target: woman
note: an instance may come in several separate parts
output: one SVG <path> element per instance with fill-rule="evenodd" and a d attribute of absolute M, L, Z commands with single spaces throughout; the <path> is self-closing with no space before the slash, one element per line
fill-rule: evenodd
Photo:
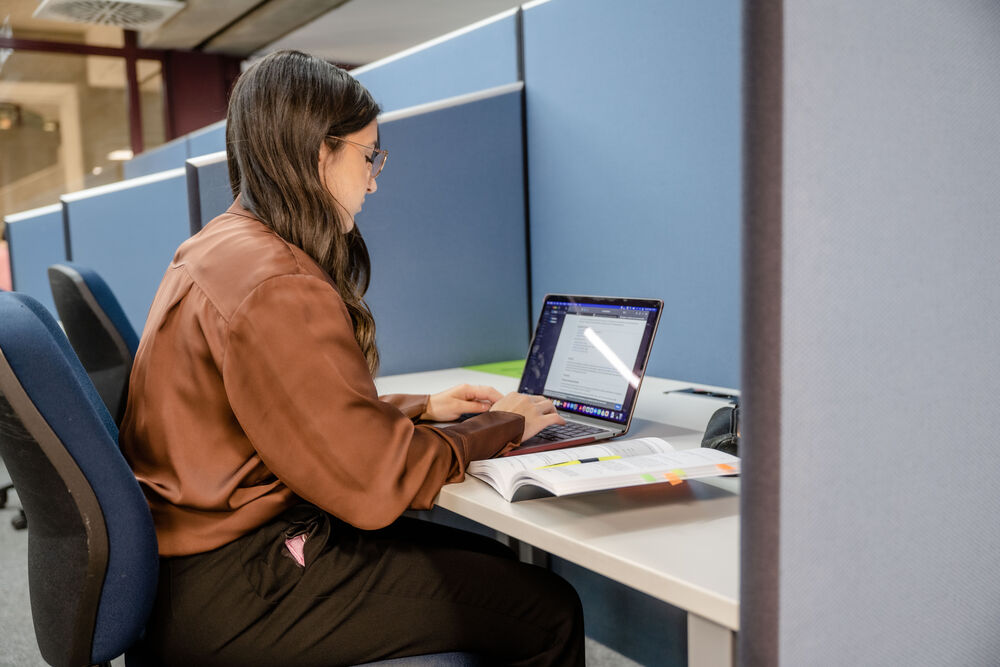
<path fill-rule="evenodd" d="M 400 516 L 407 508 L 428 508 L 443 484 L 462 480 L 469 461 L 499 454 L 560 419 L 548 400 L 464 385 L 432 396 L 377 396 L 372 378 L 378 365 L 373 318 L 362 298 L 370 273 L 367 251 L 353 219 L 372 192 L 386 155 L 378 147 L 377 106 L 365 89 L 342 70 L 305 54 L 285 51 L 268 55 L 249 68 L 234 86 L 228 111 L 227 146 L 234 205 L 179 248 L 154 299 L 134 365 L 121 433 L 121 446 L 150 502 L 162 555 L 160 585 L 145 644 L 170 665 L 331 665 L 458 650 L 483 654 L 500 662 L 528 665 L 583 664 L 583 615 L 574 589 L 550 572 L 518 562 L 496 541 Z M 445 430 L 413 421 L 451 421 L 468 412 L 483 413 Z"/>

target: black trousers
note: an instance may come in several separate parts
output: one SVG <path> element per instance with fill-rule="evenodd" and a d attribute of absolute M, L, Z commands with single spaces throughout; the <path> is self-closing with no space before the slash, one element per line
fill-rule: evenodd
<path fill-rule="evenodd" d="M 292 665 L 296 667 L 348 665 L 411 655 L 456 651 L 479 653 L 502 665 L 584 665 L 584 634 L 582 608 L 575 590 L 557 575 L 536 566 L 520 563 L 509 549 L 495 540 L 420 520 L 402 518 L 385 529 L 363 532 L 310 505 L 299 505 L 253 533 L 213 551 L 197 555 L 161 559 L 160 585 L 143 647 L 168 665 Z M 305 568 L 296 563 L 284 545 L 286 538 L 306 533 Z"/>

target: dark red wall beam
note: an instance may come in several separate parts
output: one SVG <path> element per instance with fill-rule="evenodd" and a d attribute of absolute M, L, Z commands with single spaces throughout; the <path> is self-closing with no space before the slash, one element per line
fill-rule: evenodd
<path fill-rule="evenodd" d="M 127 90 L 131 148 L 135 156 L 144 151 L 141 105 L 141 100 L 137 70 L 137 35 L 135 31 L 128 30 L 124 31 L 125 45 L 124 51 L 125 55 Z"/>
<path fill-rule="evenodd" d="M 36 51 L 82 55 L 108 56 L 115 57 L 126 57 L 126 52 L 130 51 L 137 59 L 147 59 L 162 60 L 164 51 L 151 49 L 133 48 L 128 47 L 128 40 L 126 36 L 126 47 L 109 47 L 75 43 L 57 42 L 42 40 L 0 37 L 0 48 L 27 51 Z"/>

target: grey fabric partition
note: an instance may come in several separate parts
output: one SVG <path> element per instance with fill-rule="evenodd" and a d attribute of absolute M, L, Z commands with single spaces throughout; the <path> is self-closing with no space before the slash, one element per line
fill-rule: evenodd
<path fill-rule="evenodd" d="M 741 543 L 739 656 L 742 665 L 777 666 L 780 485 L 775 481 L 780 470 L 780 402 L 781 321 L 782 97 L 782 2 L 744 1 L 744 126 L 742 300 L 744 333 L 742 337 L 742 426 Z"/>
<path fill-rule="evenodd" d="M 518 85 L 489 90 L 481 99 L 418 113 L 385 114 L 380 121 L 381 144 L 390 154 L 375 193 L 368 196 L 356 222 L 369 247 L 373 278 L 367 298 L 375 318 L 383 375 L 523 358 L 528 346 L 526 259 L 520 106 L 522 91 Z"/>
<path fill-rule="evenodd" d="M 222 213 L 232 204 L 233 198 L 229 182 L 226 152 L 221 151 L 187 160 L 185 164 L 189 213 L 190 234 L 194 235 L 207 223 Z"/>
<path fill-rule="evenodd" d="M 781 108 L 780 160 L 761 159 L 775 144 L 774 137 L 748 144 L 758 155 L 747 163 L 761 170 L 747 184 L 778 183 L 780 208 L 770 207 L 766 196 L 748 211 L 747 239 L 759 233 L 780 243 L 779 261 L 762 246 L 746 258 L 772 267 L 779 276 L 748 310 L 744 375 L 749 414 L 743 507 L 763 498 L 765 511 L 744 514 L 744 578 L 742 604 L 743 664 L 804 665 L 996 665 L 1000 659 L 1000 578 L 998 572 L 1000 499 L 995 478 L 1000 360 L 996 345 L 1000 328 L 1000 187 L 1000 4 L 994 0 L 786 2 L 777 22 L 757 3 L 747 2 L 749 25 L 762 18 L 750 43 L 781 42 L 784 61 L 764 70 L 761 80 Z M 751 112 L 749 133 L 774 131 L 773 117 Z M 776 591 L 764 591 L 749 570 L 773 571 Z M 780 91 L 771 87 L 777 66 L 784 74 Z"/>

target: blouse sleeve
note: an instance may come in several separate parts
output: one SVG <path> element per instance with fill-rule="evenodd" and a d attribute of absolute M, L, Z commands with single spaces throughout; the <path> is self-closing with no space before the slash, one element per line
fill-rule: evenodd
<path fill-rule="evenodd" d="M 266 467 L 297 495 L 363 530 L 387 526 L 407 508 L 429 509 L 443 484 L 462 480 L 469 461 L 489 457 L 518 442 L 524 425 L 522 416 L 495 410 L 445 429 L 415 424 L 393 404 L 380 400 L 364 359 L 356 342 L 347 309 L 333 287 L 318 278 L 300 275 L 274 277 L 262 283 L 246 298 L 230 321 L 222 376 L 233 412 Z"/>

